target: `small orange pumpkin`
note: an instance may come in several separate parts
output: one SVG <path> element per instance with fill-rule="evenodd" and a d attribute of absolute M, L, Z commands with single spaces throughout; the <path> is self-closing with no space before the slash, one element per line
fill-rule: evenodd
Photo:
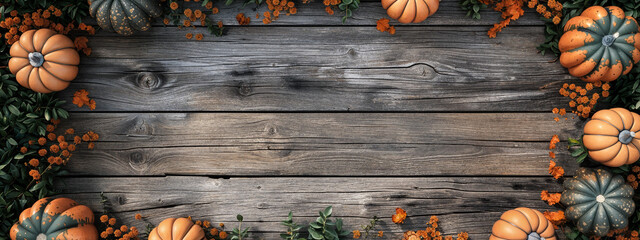
<path fill-rule="evenodd" d="M 32 207 L 26 209 L 20 214 L 18 223 L 14 224 L 10 231 L 10 239 L 15 240 L 73 239 L 78 240 L 98 240 L 98 231 L 93 224 L 94 220 L 94 214 L 87 206 L 81 205 L 69 198 L 44 198 L 35 202 Z"/>
<path fill-rule="evenodd" d="M 492 233 L 489 239 L 494 240 L 556 240 L 555 231 L 552 224 L 540 211 L 528 208 L 522 207 L 504 212 L 501 216 L 499 220 L 495 222 L 492 228 Z"/>
<path fill-rule="evenodd" d="M 433 14 L 438 10 L 439 4 L 439 0 L 381 0 L 383 8 L 387 10 L 387 14 L 392 18 L 397 20 L 402 23 L 418 23 L 423 21 Z"/>
<path fill-rule="evenodd" d="M 148 240 L 199 240 L 204 239 L 205 235 L 203 230 L 200 226 L 195 224 L 190 220 L 186 218 L 169 218 L 164 220 L 155 228 L 151 231 L 149 235 Z"/>
<path fill-rule="evenodd" d="M 19 84 L 34 91 L 42 93 L 48 93 L 65 89 L 78 74 L 78 65 L 80 61 L 79 55 L 75 49 L 74 44 L 69 38 L 50 29 L 40 29 L 38 30 L 30 30 L 23 33 L 18 41 L 13 44 L 10 49 L 11 58 L 8 64 L 10 70 L 15 76 Z"/>
<path fill-rule="evenodd" d="M 640 157 L 640 140 L 636 134 L 640 129 L 640 115 L 629 111 L 623 108 L 615 108 L 597 111 L 593 116 L 591 120 L 584 126 L 583 144 L 588 150 L 590 158 L 606 166 L 613 167 L 617 167 L 636 162 Z"/>

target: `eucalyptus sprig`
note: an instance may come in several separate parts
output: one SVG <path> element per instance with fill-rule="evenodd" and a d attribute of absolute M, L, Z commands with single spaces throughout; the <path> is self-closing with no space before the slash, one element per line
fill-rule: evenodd
<path fill-rule="evenodd" d="M 287 240 L 307 240 L 304 238 L 300 237 L 300 232 L 303 228 L 303 226 L 298 224 L 293 221 L 293 215 L 291 211 L 290 211 L 286 220 L 282 221 L 281 224 L 287 227 L 287 232 L 285 233 L 280 234 L 280 238 Z"/>
<path fill-rule="evenodd" d="M 248 237 L 249 235 L 248 231 L 249 231 L 250 228 L 248 227 L 242 230 L 243 216 L 239 214 L 236 217 L 236 218 L 239 223 L 238 222 L 238 227 L 234 228 L 230 234 L 231 237 L 230 240 L 242 240 Z"/>
<path fill-rule="evenodd" d="M 365 232 L 363 240 L 364 239 L 368 239 L 370 235 L 370 232 L 374 230 L 377 225 L 378 222 L 382 220 L 376 216 L 374 216 L 367 225 L 363 226 L 362 227 L 363 231 Z"/>
<path fill-rule="evenodd" d="M 339 218 L 334 220 L 330 219 L 332 214 L 332 206 L 328 206 L 324 211 L 319 211 L 319 217 L 315 221 L 310 223 L 308 230 L 310 239 L 319 240 L 337 240 L 344 239 L 348 236 L 350 232 L 343 229 L 343 221 Z"/>

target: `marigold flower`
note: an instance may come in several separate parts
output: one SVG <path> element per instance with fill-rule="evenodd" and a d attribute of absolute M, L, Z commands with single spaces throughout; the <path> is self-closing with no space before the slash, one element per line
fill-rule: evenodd
<path fill-rule="evenodd" d="M 141 220 L 142 218 L 141 214 L 137 213 L 139 214 L 135 214 L 135 219 L 137 220 Z"/>
<path fill-rule="evenodd" d="M 114 231 L 113 227 L 108 227 L 104 230 L 110 235 L 114 233 Z M 112 225 L 114 224 L 109 224 Z"/>
<path fill-rule="evenodd" d="M 39 155 L 41 156 L 45 156 L 47 154 L 47 150 L 45 149 L 40 149 L 38 152 Z"/>
<path fill-rule="evenodd" d="M 217 236 L 218 234 L 219 233 L 217 228 L 211 228 L 210 230 L 210 234 L 214 236 Z"/>
<path fill-rule="evenodd" d="M 104 231 L 102 232 L 101 232 L 100 236 L 103 240 L 104 239 L 108 238 L 109 234 L 105 231 Z"/>
<path fill-rule="evenodd" d="M 554 149 L 556 148 L 556 144 L 560 142 L 559 136 L 554 134 L 552 137 L 551 141 L 550 142 L 549 149 Z"/>
<path fill-rule="evenodd" d="M 203 39 L 203 34 L 199 33 L 195 35 L 195 39 L 199 41 Z"/>
<path fill-rule="evenodd" d="M 560 202 L 561 194 L 562 193 L 552 193 L 552 194 L 545 190 L 544 189 L 541 193 L 541 200 L 546 201 L 549 205 L 553 205 L 558 203 Z"/>
<path fill-rule="evenodd" d="M 560 210 L 555 212 L 545 211 L 543 214 L 554 226 L 555 229 L 558 229 L 558 226 L 561 225 L 566 222 L 566 218 L 564 213 L 565 212 Z"/>
<path fill-rule="evenodd" d="M 210 1 L 206 3 L 205 6 L 206 9 L 212 9 L 213 5 L 213 1 Z"/>
<path fill-rule="evenodd" d="M 563 168 L 559 166 L 556 166 L 556 162 L 555 162 L 551 160 L 549 166 L 549 173 L 556 179 L 558 179 L 563 176 L 565 172 Z"/>
<path fill-rule="evenodd" d="M 58 145 L 51 145 L 49 149 L 52 153 L 56 153 L 59 152 L 60 149 Z"/>
<path fill-rule="evenodd" d="M 328 5 L 325 9 L 325 10 L 329 15 L 333 15 L 334 13 L 333 9 L 329 6 Z"/>
<path fill-rule="evenodd" d="M 120 227 L 120 231 L 125 232 L 127 232 L 129 229 L 127 225 L 123 225 Z"/>
<path fill-rule="evenodd" d="M 170 8 L 173 10 L 175 10 L 179 7 L 177 2 L 173 2 L 170 4 Z"/>
<path fill-rule="evenodd" d="M 29 150 L 27 148 L 23 146 L 22 148 L 21 146 L 20 152 L 24 154 L 25 153 Z"/>
<path fill-rule="evenodd" d="M 115 225 L 117 220 L 114 218 L 110 218 L 108 222 L 109 225 Z"/>
<path fill-rule="evenodd" d="M 383 231 L 378 231 L 378 235 L 376 236 L 380 237 L 383 237 Z"/>
<path fill-rule="evenodd" d="M 53 13 L 54 16 L 59 17 L 62 15 L 62 11 L 60 9 L 56 9 Z"/>
<path fill-rule="evenodd" d="M 29 161 L 29 165 L 31 165 L 33 167 L 37 167 L 39 164 L 39 160 L 34 158 Z"/>
<path fill-rule="evenodd" d="M 227 237 L 227 233 L 223 231 L 220 231 L 219 235 L 218 236 L 222 239 L 226 239 Z"/>
<path fill-rule="evenodd" d="M 224 227 L 224 223 L 219 223 L 219 227 Z"/>
<path fill-rule="evenodd" d="M 216 14 L 219 13 L 219 9 L 216 7 L 215 6 L 212 10 L 212 14 Z"/>
<path fill-rule="evenodd" d="M 359 230 L 354 230 L 353 233 L 353 238 L 356 239 L 360 238 L 361 234 Z"/>
<path fill-rule="evenodd" d="M 57 137 L 56 134 L 52 133 L 49 133 L 47 136 L 47 137 L 50 141 L 54 141 L 56 138 Z"/>
<path fill-rule="evenodd" d="M 41 176 L 38 170 L 32 169 L 34 170 L 30 170 L 29 173 L 29 174 L 34 180 L 38 180 L 42 177 Z"/>
<path fill-rule="evenodd" d="M 392 215 L 392 221 L 397 224 L 402 224 L 406 218 L 407 216 L 406 211 L 401 208 L 396 208 L 396 214 Z"/>

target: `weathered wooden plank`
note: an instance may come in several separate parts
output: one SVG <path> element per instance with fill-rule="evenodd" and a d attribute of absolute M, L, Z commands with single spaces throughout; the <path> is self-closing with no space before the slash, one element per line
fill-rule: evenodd
<path fill-rule="evenodd" d="M 430 215 L 439 215 L 443 232 L 449 234 L 461 231 L 468 231 L 473 239 L 486 239 L 493 223 L 503 211 L 522 206 L 543 210 L 554 210 L 539 199 L 541 190 L 560 192 L 562 187 L 549 177 L 497 178 L 462 177 L 452 178 L 443 177 L 431 178 L 245 178 L 215 179 L 204 177 L 172 177 L 134 178 L 70 178 L 64 180 L 64 195 L 89 206 L 97 212 L 101 211 L 99 192 L 103 192 L 111 204 L 111 211 L 125 223 L 144 229 L 143 222 L 133 220 L 135 214 L 139 213 L 155 224 L 168 217 L 192 216 L 197 219 L 209 219 L 215 223 L 224 222 L 228 229 L 234 227 L 235 214 L 243 214 L 247 226 L 251 227 L 252 239 L 279 239 L 277 234 L 285 230 L 279 224 L 292 210 L 296 221 L 306 223 L 314 219 L 318 211 L 329 205 L 333 205 L 335 215 L 344 219 L 348 230 L 354 230 L 367 223 L 368 219 L 376 215 L 385 220 L 379 229 L 385 231 L 385 239 L 397 239 L 403 231 L 423 229 Z M 390 219 L 396 207 L 401 207 L 408 211 L 408 218 L 403 225 L 394 225 Z"/>
<path fill-rule="evenodd" d="M 228 36 L 200 41 L 189 41 L 184 38 L 185 32 L 170 28 L 156 28 L 152 31 L 128 37 L 115 37 L 109 34 L 99 35 L 92 38 L 93 55 L 83 59 L 79 78 L 65 91 L 61 92 L 63 98 L 70 99 L 75 90 L 86 89 L 92 92 L 98 103 L 97 110 L 102 111 L 401 111 L 519 111 L 549 111 L 552 107 L 567 102 L 556 92 L 560 84 L 571 78 L 562 67 L 548 56 L 540 56 L 534 48 L 543 40 L 542 27 L 514 27 L 497 39 L 488 39 L 482 27 L 400 27 L 394 36 L 377 32 L 374 27 L 275 27 L 271 28 L 234 28 Z M 66 107 L 76 110 L 70 102 Z"/>
<path fill-rule="evenodd" d="M 256 12 L 254 5 L 249 5 L 243 9 L 241 4 L 233 4 L 225 7 L 224 2 L 216 2 L 215 6 L 219 8 L 220 13 L 215 15 L 210 15 L 211 19 L 217 21 L 223 21 L 226 26 L 237 26 L 238 24 L 235 18 L 236 14 L 243 13 L 247 16 L 252 18 L 249 25 L 254 26 L 295 25 L 307 25 L 316 26 L 321 25 L 354 26 L 362 25 L 375 26 L 377 21 L 381 18 L 389 18 L 381 5 L 380 1 L 372 0 L 361 1 L 360 8 L 354 12 L 354 18 L 348 19 L 344 25 L 341 20 L 342 14 L 335 8 L 335 15 L 330 15 L 325 12 L 325 7 L 322 3 L 322 0 L 315 0 L 307 5 L 295 0 L 298 12 L 296 15 L 286 16 L 283 15 L 277 20 L 268 25 L 262 24 L 262 14 L 267 8 L 263 5 Z M 474 25 L 483 25 L 487 31 L 493 24 L 501 21 L 500 14 L 490 9 L 481 11 L 482 17 L 479 21 L 466 17 L 466 12 L 461 9 L 459 0 L 442 0 L 436 14 L 430 17 L 425 21 L 414 25 L 461 25 L 465 26 Z M 541 25 L 544 23 L 539 19 L 539 15 L 534 11 L 527 9 L 523 17 L 512 23 L 514 26 L 523 25 Z M 182 7 L 205 10 L 205 7 L 199 7 L 201 3 L 191 2 L 190 3 L 184 2 Z M 393 20 L 390 24 L 398 26 L 403 25 Z M 164 26 L 159 18 L 155 26 Z M 255 18 L 256 13 L 260 13 L 260 19 Z M 509 32 L 508 28 L 504 32 Z"/>
<path fill-rule="evenodd" d="M 73 173 L 83 175 L 144 175 L 183 174 L 238 176 L 254 175 L 380 176 L 469 175 L 546 175 L 548 166 L 548 142 L 553 134 L 560 134 L 562 139 L 578 135 L 577 120 L 555 122 L 551 113 L 363 113 L 114 113 L 75 113 L 69 123 L 79 131 L 95 130 L 101 136 L 95 150 L 78 152 L 68 167 Z M 571 173 L 575 168 L 575 164 L 565 151 L 558 151 L 558 159 Z"/>

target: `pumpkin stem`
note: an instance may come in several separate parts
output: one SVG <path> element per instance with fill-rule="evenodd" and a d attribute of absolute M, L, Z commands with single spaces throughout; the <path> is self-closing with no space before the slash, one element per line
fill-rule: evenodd
<path fill-rule="evenodd" d="M 542 237 L 536 232 L 532 232 L 528 234 L 527 239 L 528 240 L 544 240 L 546 239 Z"/>
<path fill-rule="evenodd" d="M 628 144 L 632 141 L 635 136 L 635 132 L 632 132 L 628 130 L 624 130 L 620 132 L 619 137 L 619 141 L 624 144 Z"/>
<path fill-rule="evenodd" d="M 619 33 L 616 33 L 612 35 L 607 35 L 602 38 L 602 44 L 607 47 L 611 46 L 615 41 L 619 35 Z"/>
<path fill-rule="evenodd" d="M 43 55 L 39 52 L 32 52 L 30 53 L 29 53 L 28 57 L 30 64 L 34 67 L 39 67 L 43 64 L 44 60 L 44 59 Z"/>
<path fill-rule="evenodd" d="M 43 233 L 39 233 L 41 234 L 37 235 L 36 240 L 46 240 L 47 238 L 47 236 Z"/>

